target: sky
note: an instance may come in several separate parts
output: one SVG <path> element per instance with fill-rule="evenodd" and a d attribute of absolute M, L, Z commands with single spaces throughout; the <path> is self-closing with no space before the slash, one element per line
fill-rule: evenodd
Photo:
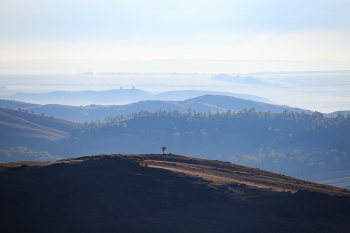
<path fill-rule="evenodd" d="M 35 64 L 37 70 L 46 68 L 40 65 L 43 60 L 51 62 L 53 69 L 71 70 L 70 64 L 77 64 L 77 70 L 88 70 L 92 68 L 98 71 L 142 71 L 139 66 L 143 62 L 148 62 L 154 73 L 161 69 L 162 65 L 154 65 L 158 61 L 198 61 L 216 61 L 220 65 L 211 64 L 206 72 L 242 72 L 316 70 L 350 70 L 350 0 L 297 0 L 289 1 L 267 0 L 234 0 L 230 1 L 220 0 L 177 0 L 173 1 L 143 0 L 112 1 L 70 0 L 1 0 L 0 5 L 0 70 L 23 69 L 22 65 Z M 201 66 L 190 69 L 188 63 L 182 66 L 175 62 L 163 71 L 174 72 L 201 72 Z M 240 69 L 238 64 L 232 71 L 232 64 L 222 65 L 220 61 L 236 64 L 243 61 L 253 62 L 245 68 Z M 132 64 L 123 70 L 124 62 Z M 281 62 L 286 65 L 276 67 L 276 62 Z M 109 66 L 95 65 L 100 63 L 110 64 Z M 256 69 L 258 62 L 262 68 Z"/>

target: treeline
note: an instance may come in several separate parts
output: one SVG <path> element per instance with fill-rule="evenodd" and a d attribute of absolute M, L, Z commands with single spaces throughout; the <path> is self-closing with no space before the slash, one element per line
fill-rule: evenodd
<path fill-rule="evenodd" d="M 35 152 L 26 147 L 21 146 L 17 146 L 17 147 L 6 150 L 0 149 L 0 162 L 4 162 L 25 161 L 54 161 L 60 159 L 59 157 L 50 155 L 49 153 L 45 151 Z"/>
<path fill-rule="evenodd" d="M 324 117 L 322 113 L 316 112 L 309 114 L 284 111 L 284 113 L 256 112 L 254 107 L 237 112 L 232 111 L 211 113 L 196 112 L 190 109 L 185 113 L 176 110 L 172 111 L 161 111 L 153 112 L 143 111 L 125 116 L 121 115 L 106 117 L 103 122 L 92 122 L 75 127 L 72 132 L 71 142 L 78 142 L 82 145 L 92 144 L 98 138 L 108 137 L 113 138 L 118 136 L 120 145 L 124 144 L 122 135 L 133 135 L 145 141 L 158 142 L 175 151 L 180 148 L 191 148 L 191 156 L 220 159 L 246 165 L 258 167 L 274 171 L 296 175 L 316 172 L 337 170 L 350 165 L 350 116 L 345 117 L 341 112 L 336 118 Z"/>

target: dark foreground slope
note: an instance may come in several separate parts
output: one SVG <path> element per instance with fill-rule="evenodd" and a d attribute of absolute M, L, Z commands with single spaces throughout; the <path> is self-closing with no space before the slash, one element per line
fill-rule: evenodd
<path fill-rule="evenodd" d="M 0 183 L 2 190 L 0 194 L 1 210 L 0 215 L 2 232 L 350 232 L 350 191 L 346 189 L 310 182 L 266 171 L 228 163 L 173 155 L 99 155 L 63 160 L 52 163 L 46 162 L 30 162 L 0 163 Z"/>

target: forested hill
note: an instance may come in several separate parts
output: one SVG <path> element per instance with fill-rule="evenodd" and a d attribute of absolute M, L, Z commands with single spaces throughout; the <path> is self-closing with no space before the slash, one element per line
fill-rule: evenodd
<path fill-rule="evenodd" d="M 122 153 L 150 153 L 159 150 L 160 146 L 166 146 L 168 152 L 189 155 L 196 157 L 217 159 L 260 168 L 295 176 L 328 171 L 347 169 L 350 164 L 350 116 L 345 117 L 341 112 L 336 118 L 324 117 L 322 113 L 316 112 L 309 114 L 284 111 L 283 113 L 256 112 L 254 107 L 249 110 L 244 109 L 239 112 L 228 111 L 221 113 L 210 113 L 195 112 L 190 109 L 184 114 L 178 111 L 160 111 L 153 113 L 143 111 L 126 116 L 106 117 L 104 122 L 92 122 L 79 125 L 73 129 L 70 141 L 71 145 L 84 150 L 101 153 L 108 153 L 118 151 Z"/>
<path fill-rule="evenodd" d="M 300 113 L 286 110 L 281 113 L 259 112 L 253 107 L 248 110 L 244 108 L 238 112 L 233 111 L 219 112 L 196 112 L 190 108 L 185 114 L 177 110 L 149 112 L 143 111 L 126 115 L 108 116 L 102 121 L 92 121 L 82 124 L 66 121 L 52 117 L 40 116 L 27 112 L 6 109 L 2 109 L 0 126 L 2 130 L 0 149 L 5 149 L 6 159 L 1 161 L 10 161 L 7 155 L 23 151 L 23 147 L 29 148 L 33 153 L 47 151 L 50 155 L 65 158 L 74 157 L 82 155 L 120 153 L 135 154 L 142 153 L 147 154 L 158 153 L 161 147 L 166 146 L 168 152 L 202 158 L 216 159 L 260 168 L 299 177 L 309 174 L 349 169 L 350 163 L 350 116 L 345 116 L 339 112 L 335 118 L 326 117 L 321 113 L 315 111 L 311 114 L 303 112 Z"/>

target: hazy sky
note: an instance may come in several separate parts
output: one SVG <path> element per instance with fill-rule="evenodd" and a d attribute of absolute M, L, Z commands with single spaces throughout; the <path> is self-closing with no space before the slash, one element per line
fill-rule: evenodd
<path fill-rule="evenodd" d="M 341 75 L 329 74 L 324 79 L 319 75 L 288 76 L 284 75 L 260 76 L 265 81 L 280 82 L 283 87 L 287 82 L 287 87 L 280 88 L 255 85 L 240 85 L 215 82 L 207 74 L 206 79 L 201 76 L 195 79 L 176 77 L 159 79 L 155 77 L 138 77 L 135 82 L 128 76 L 124 80 L 120 77 L 98 76 L 96 72 L 194 72 L 210 74 L 217 73 L 246 73 L 265 71 L 305 71 L 350 70 L 350 0 L 234 0 L 230 1 L 218 0 L 118 0 L 109 1 L 99 0 L 0 0 L 0 85 L 9 87 L 0 89 L 0 96 L 14 92 L 19 88 L 45 88 L 40 86 L 20 87 L 11 85 L 11 83 L 55 83 L 59 80 L 74 83 L 86 82 L 91 79 L 96 83 L 109 84 L 113 79 L 113 83 L 128 84 L 148 89 L 155 85 L 156 91 L 164 90 L 164 86 L 168 88 L 219 90 L 258 95 L 280 103 L 324 111 L 332 111 L 336 109 L 349 109 L 350 89 L 350 73 Z M 86 71 L 93 71 L 95 75 L 88 78 L 74 75 Z M 34 76 L 38 74 L 66 74 L 59 76 Z M 181 79 L 185 82 L 192 80 L 190 84 L 181 84 Z"/>
<path fill-rule="evenodd" d="M 116 60 L 164 60 L 175 59 L 198 60 L 269 60 L 310 61 L 329 60 L 343 62 L 350 68 L 350 0 L 295 0 L 291 1 L 271 0 L 262 1 L 256 0 L 229 1 L 217 0 L 202 0 L 194 1 L 188 0 L 162 1 L 129 0 L 125 1 L 53 0 L 0 0 L 0 60 L 45 59 L 81 59 L 105 61 Z"/>

